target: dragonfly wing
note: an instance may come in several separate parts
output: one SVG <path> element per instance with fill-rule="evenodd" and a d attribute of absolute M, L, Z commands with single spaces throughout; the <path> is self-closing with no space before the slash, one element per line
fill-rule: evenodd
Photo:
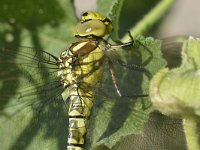
<path fill-rule="evenodd" d="M 136 133 L 140 133 L 138 132 L 141 131 L 144 124 L 148 119 L 148 114 L 151 110 L 150 106 L 150 102 L 148 101 L 148 97 L 141 97 L 138 95 L 146 94 L 146 92 L 143 88 L 142 85 L 150 79 L 144 71 L 128 68 L 123 66 L 116 61 L 116 59 L 112 59 L 112 57 L 110 57 L 114 67 L 116 79 L 116 82 L 123 96 L 121 97 L 119 96 L 113 83 L 111 75 L 109 70 L 109 66 L 105 63 L 105 70 L 102 83 L 97 91 L 97 97 L 95 100 L 96 105 L 94 106 L 93 113 L 91 119 L 91 124 L 89 133 L 90 134 L 90 144 L 94 147 L 106 143 L 110 140 L 118 140 L 121 138 L 120 135 L 127 134 L 129 129 L 132 128 L 131 130 Z M 129 58 L 129 57 L 133 56 L 134 57 L 126 62 L 128 64 L 144 65 L 143 64 L 139 50 L 139 49 L 131 52 L 129 51 L 125 51 L 121 52 L 126 56 L 120 55 L 122 59 L 127 60 L 123 58 L 125 57 Z M 145 82 L 143 81 L 145 77 Z M 146 85 L 146 89 L 148 88 Z M 134 52 L 134 54 L 131 53 Z"/>
<path fill-rule="evenodd" d="M 92 121 L 91 126 L 90 132 L 91 142 L 90 144 L 94 147 L 103 146 L 108 147 L 112 147 L 114 142 L 112 141 L 121 141 L 112 148 L 117 150 L 119 146 L 123 149 L 131 148 L 132 149 L 141 149 L 141 147 L 145 149 L 166 149 L 170 147 L 169 145 L 164 145 L 167 143 L 172 143 L 171 148 L 185 149 L 185 140 L 183 136 L 182 124 L 181 120 L 162 117 L 159 115 L 150 115 L 149 119 L 149 114 L 154 110 L 151 106 L 150 101 L 148 97 L 117 97 L 117 93 L 115 89 L 110 76 L 109 75 L 109 71 L 107 71 L 108 74 L 104 74 L 104 81 L 100 89 L 97 93 L 99 98 L 95 100 L 96 105 L 93 111 Z M 162 55 L 158 54 L 160 49 L 156 48 L 152 50 L 154 58 L 153 60 L 149 60 L 147 55 L 143 55 L 141 49 L 136 50 L 133 55 L 128 50 L 127 53 L 123 50 L 122 58 L 128 58 L 128 59 L 127 63 L 132 64 L 142 65 L 146 69 L 150 69 L 146 71 L 140 71 L 126 67 L 124 67 L 113 60 L 114 67 L 117 68 L 116 74 L 116 78 L 118 82 L 120 90 L 124 93 L 128 95 L 137 94 L 140 92 L 142 92 L 138 94 L 142 94 L 147 91 L 148 87 L 149 81 L 154 73 L 156 72 L 155 68 L 160 68 L 157 66 L 166 65 L 155 63 L 160 61 L 156 60 Z M 162 136 L 162 140 L 155 141 L 159 138 L 159 135 Z M 102 96 L 105 91 L 109 96 Z M 155 138 L 154 132 L 157 134 Z M 133 60 L 129 59 L 130 58 L 134 58 Z M 178 137 L 178 141 L 180 142 L 176 142 Z M 145 131 L 143 134 L 144 129 L 145 127 Z M 173 130 L 176 129 L 176 132 Z M 124 146 L 123 148 L 120 146 Z M 125 142 L 128 141 L 129 143 Z M 144 147 L 147 146 L 148 148 Z"/>
<path fill-rule="evenodd" d="M 52 55 L 45 52 L 26 47 L 20 47 L 17 52 L 13 49 L 5 48 L 0 48 L 0 78 L 1 82 L 0 95 L 1 93 L 0 101 L 1 105 L 0 110 L 0 134 L 2 135 L 0 139 L 1 143 L 0 149 L 55 149 L 58 145 L 64 149 L 66 145 L 66 141 L 63 140 L 67 138 L 67 136 L 64 131 L 67 129 L 66 110 L 60 95 L 63 89 L 57 77 L 57 72 L 58 68 L 56 58 Z M 6 137 L 9 137 L 9 141 Z"/>

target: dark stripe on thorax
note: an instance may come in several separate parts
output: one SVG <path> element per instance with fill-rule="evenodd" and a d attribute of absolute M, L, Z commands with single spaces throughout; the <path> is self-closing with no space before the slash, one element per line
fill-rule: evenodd
<path fill-rule="evenodd" d="M 77 116 L 67 116 L 70 118 L 85 118 L 85 116 L 79 116 L 81 115 Z"/>
<path fill-rule="evenodd" d="M 74 146 L 82 148 L 84 147 L 84 144 L 76 144 L 68 143 L 68 146 Z"/>

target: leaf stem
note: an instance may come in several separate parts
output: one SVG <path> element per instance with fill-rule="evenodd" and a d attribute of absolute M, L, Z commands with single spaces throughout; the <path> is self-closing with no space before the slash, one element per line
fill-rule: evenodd
<path fill-rule="evenodd" d="M 183 126 L 184 130 L 187 143 L 188 150 L 198 150 L 200 149 L 199 140 L 198 129 L 197 122 L 197 118 L 196 118 L 189 116 L 190 117 L 186 116 L 188 117 L 184 117 L 183 122 Z"/>
<path fill-rule="evenodd" d="M 131 29 L 130 30 L 131 33 L 134 38 L 138 35 L 145 32 L 146 30 L 162 17 L 171 6 L 176 0 L 163 0 L 157 4 L 144 18 L 140 21 Z M 126 34 L 122 39 L 122 41 L 127 41 L 129 38 L 128 34 L 127 36 Z"/>

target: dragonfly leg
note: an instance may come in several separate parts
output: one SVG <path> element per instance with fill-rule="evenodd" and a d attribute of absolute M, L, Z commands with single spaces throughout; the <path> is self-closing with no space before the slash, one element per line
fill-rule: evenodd
<path fill-rule="evenodd" d="M 116 45 L 110 45 L 111 50 L 112 49 L 116 49 L 125 47 L 132 46 L 133 45 L 133 41 L 129 42 Z"/>
<path fill-rule="evenodd" d="M 110 45 L 111 50 L 112 49 L 116 49 L 126 47 L 132 46 L 134 44 L 134 40 L 129 30 L 128 32 L 129 36 L 131 40 L 130 42 L 120 44 L 114 45 Z"/>
<path fill-rule="evenodd" d="M 115 77 L 114 67 L 111 61 L 109 60 L 108 62 L 111 75 L 111 76 L 113 83 L 118 95 L 121 97 L 133 98 L 138 97 L 146 97 L 149 95 L 147 94 L 139 94 L 129 95 L 125 95 L 121 93 L 117 84 L 116 75 Z"/>
<path fill-rule="evenodd" d="M 122 66 L 129 69 L 132 69 L 140 71 L 146 71 L 146 70 L 143 66 L 134 64 L 128 64 L 123 61 L 120 57 L 118 53 L 117 54 L 116 50 L 113 50 L 111 51 L 112 57 L 113 58 Z"/>
<path fill-rule="evenodd" d="M 131 40 L 130 42 L 120 44 L 116 45 L 111 45 L 110 43 L 110 50 L 121 48 L 131 46 L 133 46 L 134 43 L 136 43 L 143 47 L 149 54 L 150 55 L 148 59 L 143 63 L 145 65 L 149 63 L 149 62 L 153 57 L 153 55 L 150 49 L 144 44 L 140 41 L 138 39 L 134 40 L 132 35 L 131 34 L 129 30 L 128 32 L 129 36 Z M 126 66 L 128 66 L 127 64 Z M 141 68 L 143 68 L 142 66 Z"/>
<path fill-rule="evenodd" d="M 118 87 L 115 75 L 114 68 L 114 67 L 110 59 L 108 61 L 110 73 L 111 73 L 111 76 L 113 83 L 118 95 L 121 97 L 122 95 Z"/>

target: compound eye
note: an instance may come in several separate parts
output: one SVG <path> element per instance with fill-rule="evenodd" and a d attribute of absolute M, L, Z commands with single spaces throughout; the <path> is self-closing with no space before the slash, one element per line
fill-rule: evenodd
<path fill-rule="evenodd" d="M 86 12 L 81 15 L 83 16 L 87 16 L 88 14 L 88 12 Z"/>
<path fill-rule="evenodd" d="M 76 35 L 81 36 L 88 36 L 93 35 L 98 37 L 102 37 L 106 35 L 107 34 L 106 30 L 106 26 L 102 21 L 98 20 L 89 20 L 89 21 L 81 23 L 81 22 L 78 23 L 76 27 Z"/>

